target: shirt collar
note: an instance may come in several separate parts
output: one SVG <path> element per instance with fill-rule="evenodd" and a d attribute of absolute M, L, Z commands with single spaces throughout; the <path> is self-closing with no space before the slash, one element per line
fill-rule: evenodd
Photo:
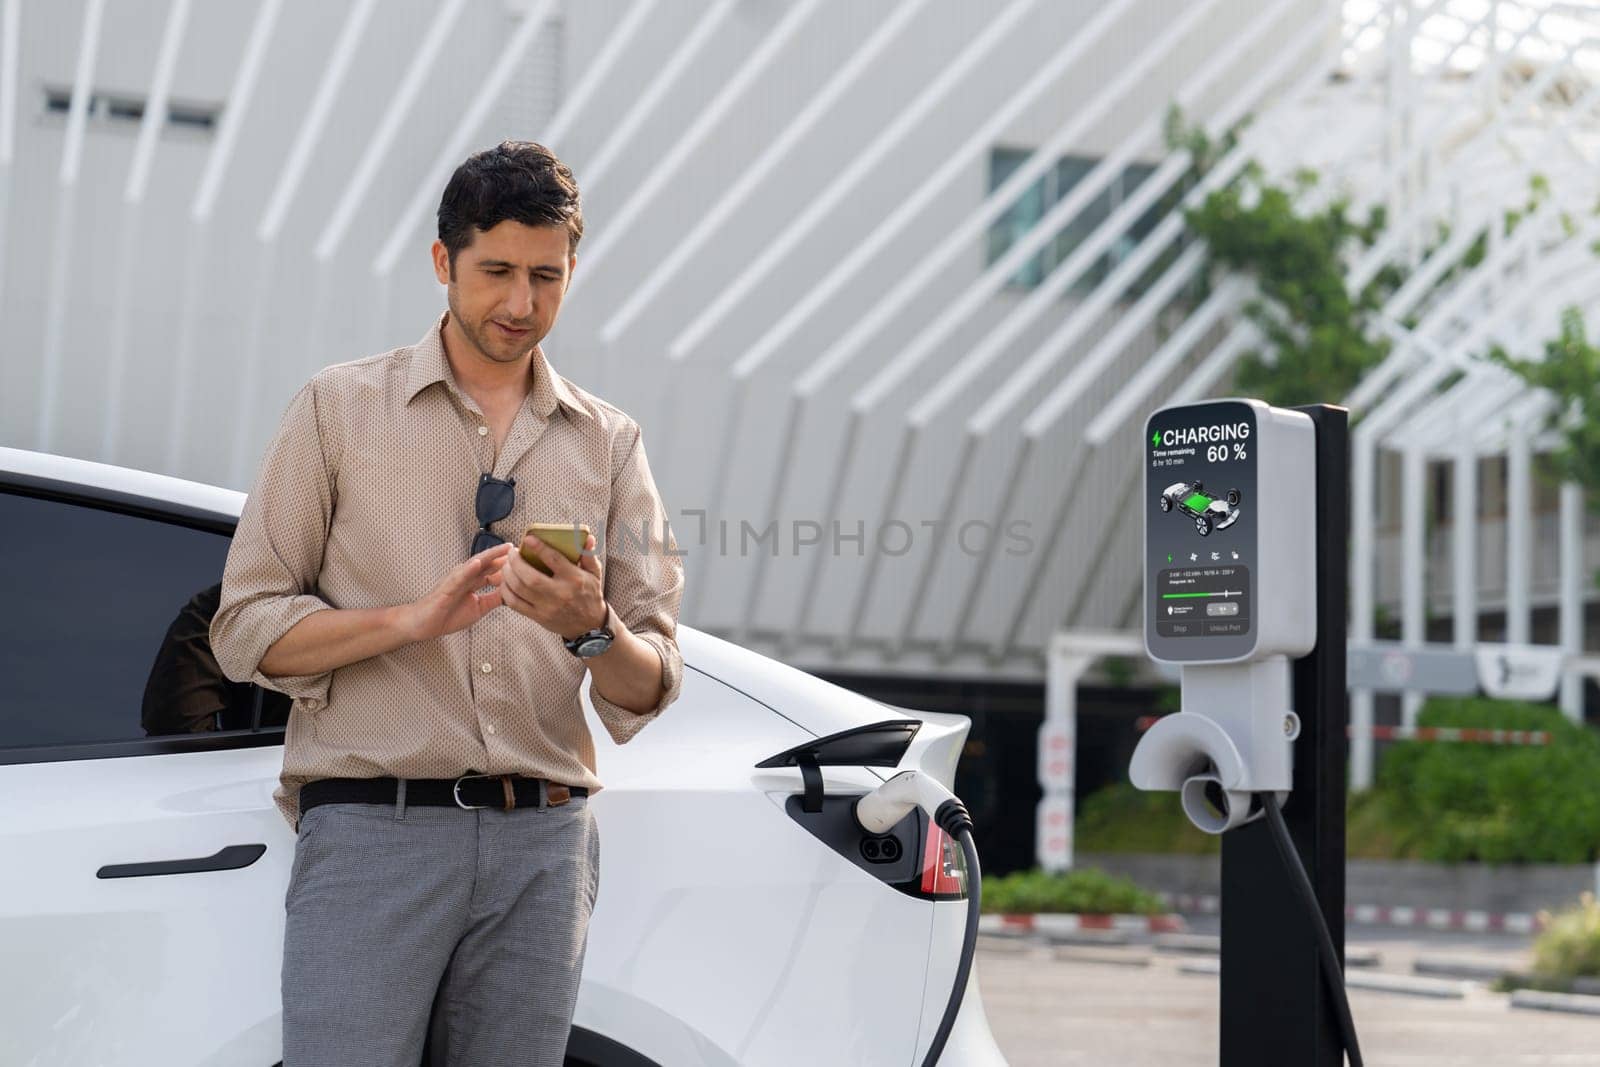
<path fill-rule="evenodd" d="M 426 335 L 411 349 L 406 391 L 407 404 L 428 385 L 443 381 L 452 388 L 457 388 L 446 356 L 442 339 L 442 328 L 449 314 L 446 310 L 433 324 Z M 592 418 L 591 414 L 578 399 L 564 378 L 555 373 L 540 348 L 536 346 L 531 363 L 534 381 L 529 394 L 529 401 L 537 413 L 548 419 L 560 404 L 571 414 Z"/>

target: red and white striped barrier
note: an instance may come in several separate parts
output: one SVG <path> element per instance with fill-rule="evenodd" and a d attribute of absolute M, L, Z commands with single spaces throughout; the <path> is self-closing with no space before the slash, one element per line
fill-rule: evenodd
<path fill-rule="evenodd" d="M 1373 726 L 1370 731 L 1376 740 L 1415 740 L 1419 741 L 1541 746 L 1551 744 L 1552 735 L 1545 731 L 1524 731 L 1472 728 Z"/>
<path fill-rule="evenodd" d="M 1069 934 L 1087 931 L 1115 931 L 1150 934 L 1183 932 L 1187 927 L 1182 915 L 1211 915 L 1220 912 L 1220 899 L 1215 896 L 1162 895 L 1174 913 L 1158 915 L 1071 914 L 988 914 L 980 916 L 980 931 L 992 934 Z M 1483 911 L 1361 905 L 1346 907 L 1346 921 L 1354 925 L 1421 928 L 1457 932 L 1496 932 L 1531 935 L 1543 928 L 1538 916 L 1524 913 L 1495 913 Z"/>
<path fill-rule="evenodd" d="M 1471 743 L 1503 745 L 1523 745 L 1542 746 L 1552 743 L 1552 735 L 1546 731 L 1530 731 L 1475 728 L 1372 726 L 1371 733 L 1375 740 L 1411 740 L 1425 742 Z M 1136 727 L 1141 732 L 1148 730 L 1161 716 L 1142 716 L 1136 720 Z M 1348 733 L 1353 737 L 1356 732 L 1352 727 Z"/>
<path fill-rule="evenodd" d="M 1013 934 L 1018 933 L 1068 934 L 1086 931 L 1116 931 L 1140 933 L 1181 933 L 1186 927 L 1182 917 L 1174 914 L 1151 915 L 1038 913 L 981 914 L 979 926 L 980 932 Z"/>
<path fill-rule="evenodd" d="M 1537 915 L 1522 913 L 1494 913 L 1486 911 L 1364 905 L 1346 907 L 1347 922 L 1357 925 L 1412 927 L 1461 932 L 1500 932 L 1520 934 L 1532 934 L 1543 928 Z M 1220 899 L 1216 896 L 1202 896 L 1162 894 L 1162 899 L 1176 912 L 1189 915 L 1211 915 L 1220 912 Z"/>
<path fill-rule="evenodd" d="M 1346 909 L 1348 921 L 1358 925 L 1377 925 L 1401 927 L 1423 927 L 1436 930 L 1530 934 L 1542 928 L 1538 916 L 1524 913 L 1493 913 L 1482 911 L 1459 911 L 1448 909 L 1427 909 L 1406 907 L 1354 906 Z"/>
<path fill-rule="evenodd" d="M 1179 895 L 1160 893 L 1160 897 L 1174 912 L 1189 915 L 1208 915 L 1217 914 L 1220 910 L 1220 899 L 1216 896 L 1190 895 Z"/>

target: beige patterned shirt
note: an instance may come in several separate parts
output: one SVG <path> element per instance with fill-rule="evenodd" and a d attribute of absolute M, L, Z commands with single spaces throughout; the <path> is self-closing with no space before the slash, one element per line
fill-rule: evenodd
<path fill-rule="evenodd" d="M 441 342 L 442 315 L 418 344 L 323 369 L 293 397 L 261 465 L 230 548 L 210 637 L 225 675 L 283 692 L 293 697 L 277 804 L 291 825 L 297 825 L 299 786 L 323 777 L 448 778 L 471 772 L 527 774 L 599 790 L 594 750 L 579 696 L 586 667 L 555 634 L 506 606 L 497 607 L 471 627 L 313 676 L 264 676 L 257 667 L 269 648 L 303 618 L 325 608 L 375 608 L 416 601 L 471 554 L 479 473 L 515 479 L 515 509 L 492 531 L 515 543 L 532 522 L 583 522 L 594 530 L 608 604 L 629 630 L 656 649 L 662 663 L 663 698 L 652 711 L 640 715 L 608 701 L 591 685 L 591 702 L 614 741 L 626 742 L 680 694 L 683 667 L 675 630 L 684 581 L 682 561 L 648 464 L 635 420 L 555 373 L 540 349 L 533 354 L 533 384 L 498 455 L 487 417 L 455 381 Z"/>

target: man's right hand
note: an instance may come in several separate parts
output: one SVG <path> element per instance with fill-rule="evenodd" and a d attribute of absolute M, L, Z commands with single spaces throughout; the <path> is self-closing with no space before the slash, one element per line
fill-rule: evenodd
<path fill-rule="evenodd" d="M 490 611 L 502 604 L 502 595 L 499 587 L 503 580 L 503 564 L 513 545 L 505 543 L 483 551 L 449 571 L 429 594 L 405 608 L 405 628 L 413 641 L 427 640 L 468 628 Z M 496 587 L 486 592 L 477 592 L 486 586 Z"/>

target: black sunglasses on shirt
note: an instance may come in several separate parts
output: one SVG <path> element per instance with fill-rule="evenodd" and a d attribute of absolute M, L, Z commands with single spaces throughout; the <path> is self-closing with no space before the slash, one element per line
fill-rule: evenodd
<path fill-rule="evenodd" d="M 486 472 L 481 475 L 476 491 L 475 504 L 476 519 L 481 525 L 474 535 L 470 554 L 475 555 L 506 541 L 489 529 L 490 525 L 505 518 L 511 513 L 515 502 L 514 479 L 499 479 Z"/>

